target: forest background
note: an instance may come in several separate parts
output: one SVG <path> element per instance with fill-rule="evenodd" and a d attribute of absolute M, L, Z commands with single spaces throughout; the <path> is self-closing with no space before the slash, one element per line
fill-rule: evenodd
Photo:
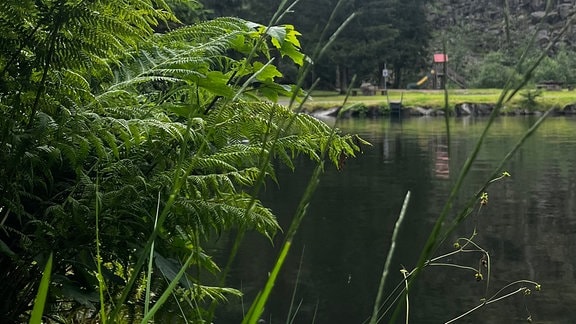
<path fill-rule="evenodd" d="M 566 19 L 574 13 L 575 2 L 571 0 L 546 1 L 542 0 L 484 0 L 476 1 L 428 0 L 388 1 L 372 0 L 345 1 L 336 21 L 344 21 L 346 13 L 357 11 L 358 15 L 335 41 L 323 61 L 317 62 L 308 80 L 308 85 L 317 77 L 321 78 L 320 88 L 327 90 L 346 89 L 353 74 L 357 74 L 357 87 L 363 80 L 382 87 L 384 82 L 381 71 L 386 67 L 390 71 L 389 86 L 393 88 L 402 88 L 419 80 L 433 69 L 432 54 L 446 51 L 450 66 L 464 81 L 467 88 L 503 88 L 508 75 L 515 75 L 518 80 L 524 71 L 515 68 L 526 43 L 532 35 L 536 35 L 536 45 L 530 54 L 534 57 L 560 32 Z M 534 72 L 533 82 L 553 81 L 568 86 L 576 84 L 576 58 L 573 54 L 576 43 L 576 33 L 571 27 L 549 51 L 548 55 Z M 310 48 L 316 44 L 337 0 L 301 0 L 294 6 L 293 13 L 285 16 L 285 22 L 292 24 L 301 32 L 303 49 Z M 235 0 L 205 0 L 206 16 L 211 17 L 232 15 L 256 21 L 264 22 L 271 17 L 279 1 Z M 289 81 L 296 77 L 296 72 L 284 66 L 285 76 Z M 527 60 L 523 67 L 530 66 L 531 62 Z M 332 30 L 336 29 L 338 24 L 334 24 Z M 458 87 L 453 83 L 448 86 Z"/>

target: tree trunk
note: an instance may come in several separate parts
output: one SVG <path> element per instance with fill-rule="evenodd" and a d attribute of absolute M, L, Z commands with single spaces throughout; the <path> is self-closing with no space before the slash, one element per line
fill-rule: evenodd
<path fill-rule="evenodd" d="M 345 67 L 339 69 L 340 71 L 340 86 L 341 84 L 340 92 L 341 94 L 345 94 L 349 86 L 348 81 L 348 77 L 347 72 L 348 74 L 348 69 Z"/>
<path fill-rule="evenodd" d="M 393 88 L 399 89 L 401 84 L 402 78 L 402 69 L 399 67 L 394 67 L 394 77 Z"/>

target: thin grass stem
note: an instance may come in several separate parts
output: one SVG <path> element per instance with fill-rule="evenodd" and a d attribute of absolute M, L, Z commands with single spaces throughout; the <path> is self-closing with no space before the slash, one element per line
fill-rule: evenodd
<path fill-rule="evenodd" d="M 186 314 L 178 298 L 174 292 L 172 292 L 172 295 L 179 310 L 185 323 L 190 323 L 187 319 Z M 190 308 L 195 309 L 200 319 L 201 317 L 199 305 L 195 302 L 195 307 Z M 164 275 L 164 279 L 168 285 L 170 282 Z M 189 306 L 193 306 L 191 302 L 187 301 Z M 190 300 L 187 297 L 186 300 Z"/>
<path fill-rule="evenodd" d="M 410 309 L 409 304 L 410 306 L 409 299 L 409 293 L 408 291 L 409 287 L 408 288 L 407 274 L 408 270 L 407 272 L 404 268 L 402 271 L 402 272 L 404 279 L 406 293 L 405 296 L 406 307 L 405 324 L 409 324 L 409 319 Z"/>
<path fill-rule="evenodd" d="M 302 299 L 301 299 L 298 304 L 294 313 L 294 315 L 290 321 L 288 322 L 291 324 L 293 324 L 300 309 L 302 305 L 304 300 Z"/>
<path fill-rule="evenodd" d="M 474 272 L 476 272 L 479 270 L 473 267 L 456 264 L 448 263 L 438 263 L 434 262 L 436 263 L 429 263 L 426 265 L 431 266 L 441 266 L 452 267 L 466 270 L 470 270 Z"/>
<path fill-rule="evenodd" d="M 295 283 L 294 288 L 291 299 L 290 306 L 289 310 L 288 311 L 286 322 L 288 324 L 293 323 L 294 320 L 297 312 L 297 310 L 293 317 L 292 315 L 292 311 L 296 296 L 297 289 L 301 272 L 304 257 L 305 245 L 302 249 L 302 253 L 301 255 Z"/>
<path fill-rule="evenodd" d="M 385 264 L 377 293 L 377 296 L 374 304 L 372 316 L 369 324 L 376 324 L 378 316 L 378 312 L 383 294 L 385 283 L 388 276 L 391 264 L 392 259 L 395 251 L 400 226 L 402 225 L 410 198 L 410 191 L 408 191 L 405 196 L 401 211 L 398 218 L 394 228 L 391 240 L 391 244 L 386 258 Z"/>
<path fill-rule="evenodd" d="M 444 324 L 448 324 L 453 323 L 472 313 L 477 310 L 492 303 L 499 301 L 512 296 L 518 293 L 523 292 L 528 288 L 522 287 L 516 290 L 498 298 L 490 301 L 487 301 L 483 303 L 478 305 L 464 313 L 444 323 Z"/>
<path fill-rule="evenodd" d="M 318 310 L 319 304 L 319 300 L 317 300 L 314 311 L 312 320 L 311 324 L 314 324 L 316 321 Z"/>

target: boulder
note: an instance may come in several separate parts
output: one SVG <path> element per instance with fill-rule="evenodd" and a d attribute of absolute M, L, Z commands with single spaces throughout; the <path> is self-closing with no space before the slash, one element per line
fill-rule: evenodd
<path fill-rule="evenodd" d="M 569 115 L 576 114 L 576 104 L 569 104 L 562 109 L 562 113 L 566 115 L 567 114 L 571 114 Z"/>
<path fill-rule="evenodd" d="M 531 17 L 533 22 L 536 23 L 540 21 L 546 16 L 546 12 L 544 11 L 536 11 L 531 13 L 530 16 Z"/>
<path fill-rule="evenodd" d="M 573 5 L 571 4 L 564 3 L 559 5 L 557 10 L 559 15 L 562 19 L 566 19 L 571 14 L 574 9 Z"/>
<path fill-rule="evenodd" d="M 475 103 L 461 103 L 455 105 L 455 110 L 456 116 L 470 116 L 468 115 L 477 116 L 483 116 L 488 115 L 494 110 L 494 105 L 489 104 Z"/>

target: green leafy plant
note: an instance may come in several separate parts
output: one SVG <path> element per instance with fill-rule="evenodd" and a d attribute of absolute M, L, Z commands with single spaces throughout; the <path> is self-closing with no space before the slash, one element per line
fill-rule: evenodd
<path fill-rule="evenodd" d="M 280 229 L 273 214 L 257 198 L 257 188 L 267 178 L 274 178 L 274 158 L 294 168 L 293 159 L 302 155 L 321 161 L 321 151 L 336 164 L 341 154 L 354 155 L 358 148 L 353 136 L 338 135 L 324 123 L 280 105 L 258 99 L 290 95 L 295 100 L 303 93 L 295 86 L 277 83 L 281 75 L 273 64 L 275 55 L 284 56 L 301 66 L 307 59 L 300 51 L 297 31 L 291 25 L 264 26 L 235 18 L 221 18 L 154 34 L 155 27 L 164 22 L 179 23 L 163 1 L 104 1 L 89 3 L 62 0 L 43 3 L 7 1 L 0 4 L 0 99 L 0 160 L 1 266 L 0 276 L 6 283 L 0 289 L 9 301 L 0 306 L 6 320 L 17 321 L 28 318 L 37 283 L 41 280 L 33 260 L 40 259 L 54 250 L 51 287 L 45 315 L 62 320 L 83 318 L 107 323 L 160 320 L 172 312 L 157 312 L 164 307 L 180 309 L 179 317 L 195 323 L 209 316 L 208 306 L 240 293 L 224 285 L 211 286 L 222 270 L 205 250 L 205 243 L 234 229 L 257 231 L 270 238 Z"/>

